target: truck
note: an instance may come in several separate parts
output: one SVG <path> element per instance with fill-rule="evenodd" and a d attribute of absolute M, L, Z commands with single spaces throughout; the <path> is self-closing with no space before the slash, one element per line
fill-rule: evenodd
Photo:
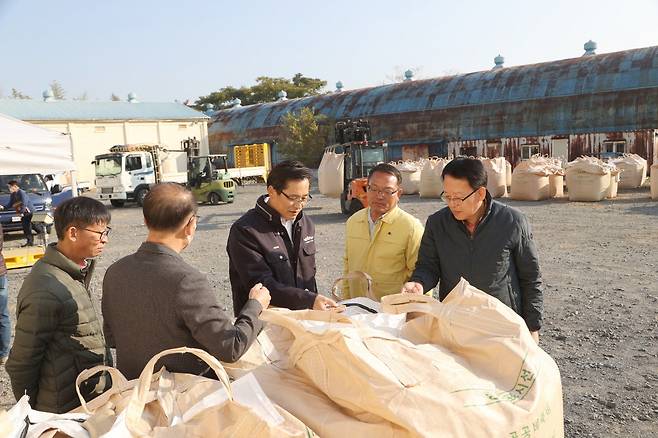
<path fill-rule="evenodd" d="M 330 151 L 339 154 L 343 154 L 343 192 L 339 195 L 342 214 L 351 215 L 368 205 L 366 194 L 367 178 L 368 172 L 378 164 L 388 162 L 388 143 L 382 140 L 374 141 L 370 140 L 371 133 L 370 124 L 366 119 L 338 121 L 335 126 L 335 136 L 336 144 L 327 147 L 324 151 Z"/>
<path fill-rule="evenodd" d="M 42 174 L 31 173 L 29 174 L 10 174 L 0 175 L 0 204 L 5 206 L 9 202 L 10 196 L 8 188 L 8 183 L 14 180 L 19 183 L 19 187 L 25 191 L 30 198 L 35 208 L 33 219 L 33 231 L 39 233 L 37 217 L 41 216 L 45 214 L 52 217 L 53 211 L 53 196 L 60 192 L 59 187 L 54 187 L 52 191 L 48 189 L 46 182 Z M 21 215 L 13 208 L 8 208 L 0 211 L 0 222 L 2 225 L 3 232 L 22 231 Z M 50 234 L 52 227 L 52 221 L 46 227 L 46 232 Z"/>
<path fill-rule="evenodd" d="M 181 149 L 168 149 L 160 145 L 143 144 L 116 145 L 111 147 L 109 153 L 96 156 L 92 163 L 95 167 L 96 200 L 109 200 L 114 207 L 123 207 L 126 202 L 133 201 L 142 206 L 145 198 L 152 185 L 161 182 L 172 182 L 188 186 L 195 196 L 198 202 L 206 202 L 216 204 L 220 202 L 233 202 L 235 186 L 226 166 L 226 155 L 202 156 L 198 155 L 200 142 L 194 138 L 181 141 Z"/>

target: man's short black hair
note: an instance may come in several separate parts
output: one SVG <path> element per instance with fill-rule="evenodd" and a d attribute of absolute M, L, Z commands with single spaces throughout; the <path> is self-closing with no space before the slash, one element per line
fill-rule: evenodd
<path fill-rule="evenodd" d="M 292 180 L 297 181 L 308 179 L 310 184 L 312 177 L 312 175 L 309 169 L 301 162 L 293 160 L 286 160 L 274 166 L 268 175 L 266 185 L 272 187 L 279 193 L 286 188 L 288 181 Z"/>
<path fill-rule="evenodd" d="M 9 186 L 15 186 L 19 187 L 19 184 L 17 180 L 11 180 L 6 184 Z"/>
<path fill-rule="evenodd" d="M 85 228 L 91 225 L 98 224 L 106 225 L 110 223 L 111 215 L 107 207 L 100 202 L 92 198 L 80 196 L 68 200 L 59 205 L 55 211 L 54 216 L 54 223 L 57 236 L 59 240 L 63 239 L 66 231 L 72 227 L 81 228 Z"/>
<path fill-rule="evenodd" d="M 473 190 L 487 186 L 487 174 L 480 159 L 462 157 L 451 160 L 444 168 L 442 174 L 442 180 L 448 175 L 457 179 L 466 179 Z"/>
<path fill-rule="evenodd" d="M 402 176 L 399 170 L 394 166 L 390 164 L 386 163 L 381 163 L 371 168 L 368 174 L 368 181 L 370 181 L 371 176 L 376 172 L 380 172 L 389 174 L 396 177 L 398 186 L 402 183 Z"/>

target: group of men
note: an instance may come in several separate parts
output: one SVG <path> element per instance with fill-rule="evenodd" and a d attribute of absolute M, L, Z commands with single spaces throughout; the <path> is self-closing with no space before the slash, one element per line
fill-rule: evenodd
<path fill-rule="evenodd" d="M 112 365 L 111 347 L 116 350 L 116 367 L 129 379 L 136 378 L 151 357 L 164 349 L 184 346 L 204 349 L 222 361 L 235 362 L 249 348 L 263 326 L 258 315 L 269 305 L 294 309 L 330 310 L 338 304 L 318 292 L 316 280 L 316 245 L 313 221 L 302 211 L 310 200 L 311 172 L 299 162 L 287 161 L 275 166 L 267 177 L 267 194 L 258 198 L 256 205 L 231 226 L 227 246 L 235 320 L 223 312 L 205 275 L 184 261 L 180 253 L 193 242 L 198 220 L 197 205 L 191 193 L 180 185 L 164 183 L 153 186 L 144 201 L 143 216 L 149 234 L 137 251 L 110 265 L 103 280 L 101 325 L 88 290 L 95 262 L 108 240 L 110 213 L 104 205 L 85 196 L 64 202 L 54 213 L 58 242 L 46 248 L 46 255 L 35 265 L 20 289 L 17 305 L 16 335 L 6 366 L 16 398 L 27 392 L 35 409 L 53 412 L 66 412 L 79 404 L 74 381 L 82 370 L 101 364 Z M 486 189 L 486 173 L 479 160 L 456 159 L 446 166 L 443 175 L 447 207 L 429 217 L 425 229 L 417 219 L 397 206 L 402 193 L 400 172 L 389 164 L 380 164 L 369 172 L 367 191 L 369 207 L 353 215 L 346 223 L 344 272 L 363 271 L 372 277 L 376 297 L 394 293 L 426 293 L 439 284 L 438 298 L 443 299 L 462 277 L 478 288 L 493 295 L 520 314 L 537 340 L 542 318 L 542 288 L 536 252 L 528 222 L 519 211 L 492 200 Z M 171 371 L 213 376 L 208 367 L 187 354 L 166 357 L 159 363 Z M 99 375 L 82 383 L 81 394 L 89 399 L 106 389 L 108 376 Z M 344 292 L 351 297 L 363 295 L 366 291 L 351 283 Z"/>

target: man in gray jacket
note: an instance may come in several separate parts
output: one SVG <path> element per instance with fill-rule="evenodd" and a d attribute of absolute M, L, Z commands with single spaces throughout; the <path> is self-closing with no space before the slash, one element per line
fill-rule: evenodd
<path fill-rule="evenodd" d="M 183 346 L 203 349 L 222 361 L 235 363 L 252 344 L 262 327 L 259 315 L 269 304 L 270 292 L 259 283 L 252 286 L 245 304 L 234 323 L 219 306 L 216 295 L 204 274 L 184 261 L 180 254 L 192 241 L 197 227 L 197 204 L 191 192 L 175 183 L 163 183 L 152 187 L 144 201 L 143 212 L 149 235 L 137 252 L 121 259 L 109 267 L 104 278 L 102 304 L 105 334 L 108 345 L 116 349 L 117 367 L 128 379 L 137 378 L 150 358 L 163 350 Z M 164 365 L 169 371 L 194 374 L 205 374 L 208 366 L 190 354 L 165 357 L 155 368 Z"/>
<path fill-rule="evenodd" d="M 468 158 L 459 158 L 450 162 L 443 170 L 444 190 L 442 198 L 449 206 L 430 216 L 427 221 L 414 273 L 402 289 L 403 293 L 423 293 L 439 284 L 439 297 L 442 301 L 463 277 L 473 286 L 497 298 L 522 316 L 536 341 L 542 323 L 543 303 L 543 289 L 537 252 L 527 218 L 520 211 L 493 200 L 486 189 L 487 174 L 480 160 Z"/>

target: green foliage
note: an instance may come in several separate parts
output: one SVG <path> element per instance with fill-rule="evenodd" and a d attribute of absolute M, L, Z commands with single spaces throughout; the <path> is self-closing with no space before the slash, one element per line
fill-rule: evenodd
<path fill-rule="evenodd" d="M 328 120 L 324 115 L 315 115 L 312 109 L 306 107 L 295 113 L 287 113 L 283 118 L 282 129 L 282 133 L 279 139 L 278 149 L 281 154 L 290 159 L 295 159 L 301 161 L 308 167 L 317 168 L 321 159 L 324 148 L 327 144 L 329 131 L 328 126 Z"/>
<path fill-rule="evenodd" d="M 320 94 L 323 87 L 326 86 L 326 81 L 319 79 L 306 77 L 299 73 L 290 79 L 261 76 L 256 79 L 256 84 L 250 87 L 243 86 L 239 88 L 229 86 L 225 87 L 206 96 L 202 96 L 195 102 L 194 107 L 200 110 L 205 110 L 205 105 L 210 103 L 214 105 L 216 110 L 231 107 L 232 105 L 231 101 L 236 98 L 240 99 L 242 105 L 249 105 L 259 103 L 272 102 L 277 100 L 279 91 L 285 91 L 288 98 L 297 98 Z"/>

